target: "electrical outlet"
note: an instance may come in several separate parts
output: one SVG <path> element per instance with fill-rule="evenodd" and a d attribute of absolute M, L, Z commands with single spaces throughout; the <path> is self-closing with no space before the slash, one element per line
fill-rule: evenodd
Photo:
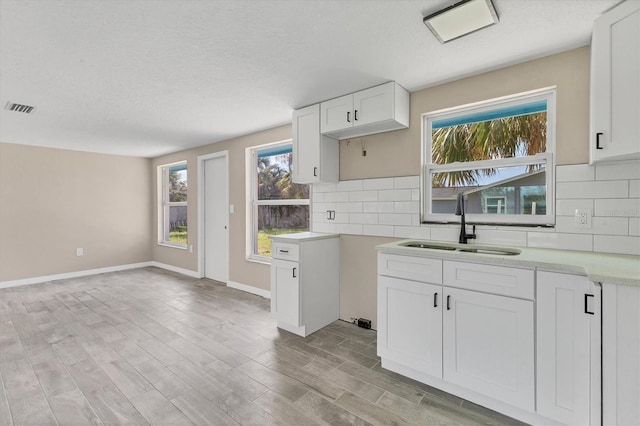
<path fill-rule="evenodd" d="M 575 209 L 575 217 L 574 219 L 575 223 L 575 227 L 580 228 L 591 228 L 591 216 L 592 214 L 591 209 Z"/>

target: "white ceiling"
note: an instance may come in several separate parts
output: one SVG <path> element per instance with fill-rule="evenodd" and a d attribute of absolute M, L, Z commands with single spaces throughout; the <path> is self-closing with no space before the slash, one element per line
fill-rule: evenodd
<path fill-rule="evenodd" d="M 294 109 L 394 79 L 410 91 L 517 62 L 589 44 L 593 20 L 620 0 L 493 0 L 501 23 L 442 46 L 422 23 L 423 16 L 455 1 L 439 0 L 0 0 L 0 108 L 10 101 L 38 107 L 32 116 L 0 109 L 0 141 L 106 153 L 153 157 L 289 123 Z"/>

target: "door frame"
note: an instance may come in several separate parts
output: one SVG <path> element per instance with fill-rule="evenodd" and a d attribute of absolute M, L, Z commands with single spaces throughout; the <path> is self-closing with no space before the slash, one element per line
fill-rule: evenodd
<path fill-rule="evenodd" d="M 225 204 L 227 207 L 227 214 L 229 214 L 229 150 L 224 150 L 213 153 L 201 155 L 197 157 L 198 182 L 198 232 L 198 240 L 197 244 L 198 256 L 198 275 L 201 279 L 205 276 L 204 263 L 205 259 L 204 255 L 205 223 L 205 175 L 204 177 L 205 162 L 211 159 L 223 157 L 224 159 L 227 171 L 227 189 L 225 192 Z M 229 275 L 230 256 L 228 256 L 227 263 L 227 275 Z M 229 238 L 227 242 L 229 246 Z"/>

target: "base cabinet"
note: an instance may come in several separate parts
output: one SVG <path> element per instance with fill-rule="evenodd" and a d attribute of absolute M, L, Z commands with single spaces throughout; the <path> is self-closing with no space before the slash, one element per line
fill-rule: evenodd
<path fill-rule="evenodd" d="M 600 423 L 600 390 L 598 367 L 600 363 L 600 288 L 583 276 L 579 276 L 539 271 L 537 278 L 537 410 L 540 414 L 564 424 L 575 424 L 584 425 Z"/>
<path fill-rule="evenodd" d="M 271 309 L 273 318 L 281 322 L 290 324 L 297 327 L 300 327 L 300 289 L 299 276 L 295 274 L 299 269 L 299 264 L 295 262 L 273 259 L 271 265 L 271 276 L 272 288 Z"/>
<path fill-rule="evenodd" d="M 603 363 L 603 424 L 608 425 L 640 425 L 640 287 L 618 285 L 603 283 L 603 305 L 602 309 L 603 345 L 602 349 Z"/>
<path fill-rule="evenodd" d="M 529 301 L 459 289 L 445 288 L 443 345 L 444 377 L 446 381 L 495 398 L 525 410 L 534 410 L 534 345 L 533 302 Z"/>

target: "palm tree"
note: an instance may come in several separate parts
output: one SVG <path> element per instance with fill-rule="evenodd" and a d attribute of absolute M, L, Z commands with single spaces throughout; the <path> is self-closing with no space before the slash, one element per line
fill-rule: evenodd
<path fill-rule="evenodd" d="M 509 117 L 487 121 L 459 125 L 434 129 L 432 133 L 432 162 L 436 164 L 446 164 L 454 162 L 464 162 L 532 155 L 546 151 L 546 111 L 527 115 Z M 433 176 L 433 187 L 469 186 L 477 183 L 480 178 L 494 175 L 497 171 L 493 169 L 474 170 L 438 173 Z M 531 171 L 538 166 L 530 166 Z"/>

